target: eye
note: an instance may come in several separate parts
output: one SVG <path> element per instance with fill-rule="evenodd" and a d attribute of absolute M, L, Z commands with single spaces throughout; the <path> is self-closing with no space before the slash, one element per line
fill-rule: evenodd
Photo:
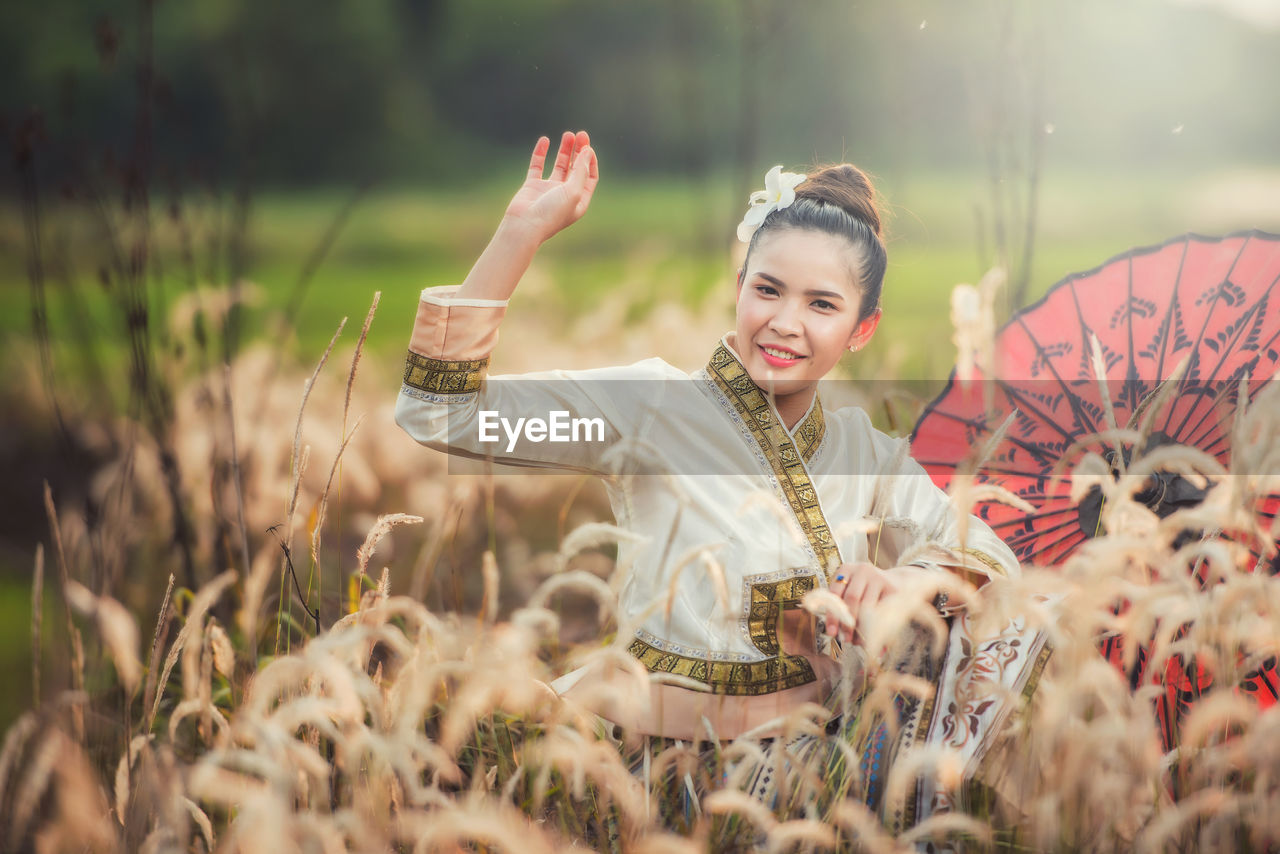
<path fill-rule="evenodd" d="M 754 286 L 758 293 L 768 296 L 776 296 L 778 292 L 773 285 L 761 283 Z"/>
<path fill-rule="evenodd" d="M 834 304 L 826 300 L 819 299 L 814 301 L 812 305 L 817 308 L 826 311 L 832 311 L 837 310 L 838 307 Z"/>

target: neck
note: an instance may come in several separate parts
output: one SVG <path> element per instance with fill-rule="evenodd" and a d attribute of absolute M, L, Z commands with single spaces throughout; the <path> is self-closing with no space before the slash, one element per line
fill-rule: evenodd
<path fill-rule="evenodd" d="M 804 417 L 809 410 L 814 398 L 814 393 L 811 389 L 804 392 L 798 392 L 794 394 L 785 396 L 778 396 L 774 397 L 774 403 L 783 424 L 787 427 L 788 431 L 792 430 Z"/>
<path fill-rule="evenodd" d="M 771 395 L 768 388 L 762 388 L 762 392 L 773 402 L 780 419 L 789 432 L 801 421 L 809 410 L 817 391 L 811 388 L 784 395 Z M 731 331 L 724 336 L 724 342 L 728 347 L 740 360 L 741 356 L 737 350 L 736 332 Z"/>

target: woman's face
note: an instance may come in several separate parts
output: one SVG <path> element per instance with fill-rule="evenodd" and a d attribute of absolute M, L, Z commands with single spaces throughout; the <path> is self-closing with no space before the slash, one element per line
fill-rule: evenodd
<path fill-rule="evenodd" d="M 750 376 L 761 388 L 773 392 L 780 413 L 790 426 L 789 411 L 798 419 L 807 409 L 816 385 L 836 364 L 846 350 L 864 345 L 871 337 L 879 321 L 879 311 L 860 323 L 862 291 L 855 277 L 856 252 L 844 239 L 819 231 L 788 229 L 766 236 L 754 247 L 738 287 L 736 334 L 734 346 Z"/>

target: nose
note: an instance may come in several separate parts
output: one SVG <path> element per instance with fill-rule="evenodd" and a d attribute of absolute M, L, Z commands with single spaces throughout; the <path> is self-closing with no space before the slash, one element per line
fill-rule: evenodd
<path fill-rule="evenodd" d="M 800 308 L 793 300 L 783 299 L 777 302 L 777 307 L 770 319 L 770 330 L 781 335 L 798 335 L 801 330 Z"/>

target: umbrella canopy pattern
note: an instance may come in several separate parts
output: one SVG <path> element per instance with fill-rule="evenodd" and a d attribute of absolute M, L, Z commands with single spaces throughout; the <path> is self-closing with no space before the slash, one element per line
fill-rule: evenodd
<path fill-rule="evenodd" d="M 954 374 L 945 389 L 925 410 L 912 436 L 912 454 L 944 489 L 958 470 L 968 470 L 976 448 L 989 447 L 976 479 L 1003 487 L 1036 508 L 1032 514 L 997 501 L 980 503 L 974 508 L 1025 562 L 1054 567 L 1102 529 L 1103 490 L 1096 486 L 1079 502 L 1072 500 L 1065 472 L 1088 451 L 1100 455 L 1118 474 L 1134 459 L 1166 445 L 1185 445 L 1203 452 L 1231 471 L 1231 430 L 1242 393 L 1251 399 L 1280 366 L 1280 236 L 1252 230 L 1217 239 L 1188 234 L 1157 246 L 1130 250 L 1093 270 L 1064 279 L 1000 330 L 995 340 L 995 375 L 961 383 Z M 1206 494 L 1204 481 L 1157 470 L 1134 497 L 1162 517 L 1199 502 Z M 1163 680 L 1175 712 L 1208 687 L 1208 675 L 1194 663 L 1171 661 Z M 1270 533 L 1280 501 L 1266 494 L 1258 496 L 1254 529 L 1227 533 L 1247 541 L 1257 559 L 1273 553 Z M 1242 688 L 1269 705 L 1280 693 L 1275 661 L 1248 678 Z M 1130 674 L 1135 686 L 1147 680 L 1144 653 Z M 1120 646 L 1114 639 L 1103 643 L 1103 652 L 1119 664 Z M 1003 437 L 993 443 L 993 433 L 1013 414 Z M 1266 570 L 1274 572 L 1277 564 L 1268 556 Z M 1163 721 L 1167 741 L 1172 738 L 1167 719 Z"/>

